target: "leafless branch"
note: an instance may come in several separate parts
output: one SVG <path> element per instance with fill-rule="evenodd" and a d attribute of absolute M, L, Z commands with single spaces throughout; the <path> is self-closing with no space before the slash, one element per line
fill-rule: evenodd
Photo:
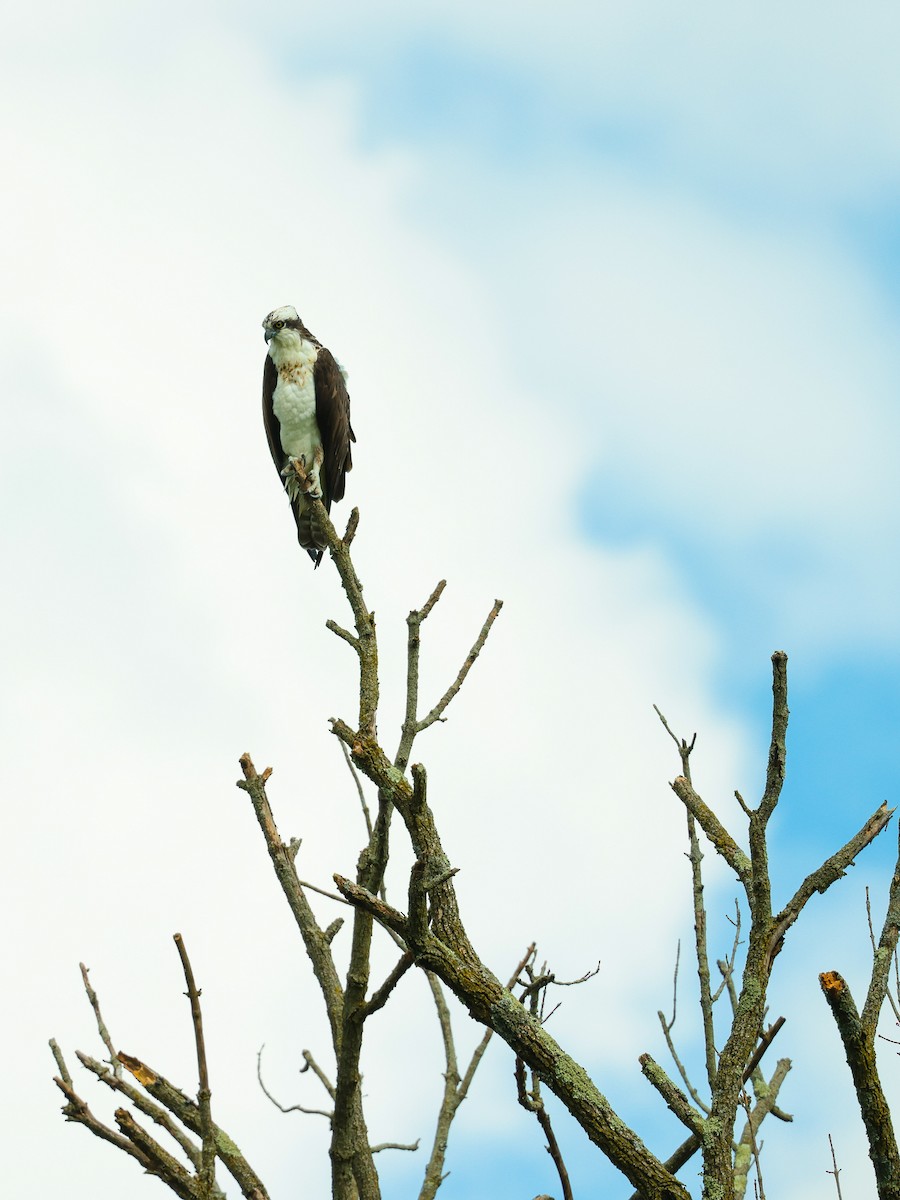
<path fill-rule="evenodd" d="M 342 1037 L 344 992 L 335 967 L 328 942 L 319 926 L 296 872 L 294 857 L 289 848 L 280 838 L 266 792 L 266 783 L 271 773 L 270 768 L 258 775 L 249 754 L 244 754 L 239 761 L 245 778 L 236 784 L 249 795 L 278 879 L 298 927 L 323 997 L 335 1047 L 339 1046 Z"/>
<path fill-rule="evenodd" d="M 199 1171 L 201 1160 L 201 1149 L 169 1115 L 165 1109 L 153 1101 L 140 1090 L 127 1082 L 121 1073 L 118 1077 L 104 1064 L 99 1062 L 81 1051 L 75 1052 L 83 1067 L 90 1071 L 106 1086 L 126 1097 L 140 1111 L 148 1116 L 178 1143 L 195 1170 Z"/>
<path fill-rule="evenodd" d="M 740 906 L 736 897 L 735 899 L 735 918 L 734 923 L 735 933 L 730 954 L 726 960 L 717 960 L 717 966 L 722 977 L 721 983 L 712 996 L 712 1001 L 714 1005 L 726 987 L 733 993 L 734 987 L 733 982 L 734 968 L 740 943 L 741 923 Z M 736 1002 L 736 997 L 733 998 L 732 1011 Z"/>
<path fill-rule="evenodd" d="M 765 1200 L 764 1188 L 760 1160 L 759 1149 L 755 1134 L 755 1126 L 750 1097 L 744 1090 L 741 1094 L 741 1105 L 745 1110 L 747 1117 L 746 1127 L 744 1132 L 756 1171 L 756 1182 L 758 1186 L 758 1193 L 759 1200 Z M 739 1179 L 745 1184 L 747 1177 L 736 1172 L 736 1180 L 735 1197 L 744 1194 L 738 1190 L 740 1186 Z"/>
<path fill-rule="evenodd" d="M 894 811 L 883 803 L 868 819 L 856 835 L 838 851 L 827 859 L 818 869 L 807 876 L 783 910 L 775 917 L 770 946 L 770 954 L 772 958 L 778 953 L 785 934 L 797 919 L 804 906 L 814 893 L 823 893 L 837 880 L 843 876 L 860 852 L 874 840 L 886 827 Z"/>
<path fill-rule="evenodd" d="M 874 1037 L 885 996 L 889 993 L 890 966 L 895 957 L 900 929 L 900 854 L 899 852 L 890 887 L 886 914 L 878 944 L 874 951 L 874 961 L 868 990 L 861 1017 L 862 1025 L 868 1036 Z"/>
<path fill-rule="evenodd" d="M 348 749 L 343 742 L 339 742 L 341 751 L 356 788 L 369 839 L 371 841 L 373 830 L 370 812 L 366 800 L 360 777 L 350 757 Z"/>
<path fill-rule="evenodd" d="M 331 1121 L 334 1112 L 304 1107 L 299 1104 L 287 1106 L 281 1104 L 271 1093 L 263 1080 L 261 1068 L 261 1061 L 264 1044 L 258 1050 L 257 1061 L 257 1077 L 261 1089 L 269 1101 L 283 1113 L 299 1112 L 305 1115 L 320 1115 Z"/>
<path fill-rule="evenodd" d="M 842 1195 L 839 1180 L 840 1170 L 837 1165 L 835 1152 L 831 1134 L 829 1132 L 828 1136 L 829 1146 L 832 1159 L 833 1167 L 832 1171 L 825 1171 L 833 1176 L 835 1183 L 837 1192 L 838 1200 L 842 1200 Z"/>
<path fill-rule="evenodd" d="M 340 638 L 348 643 L 354 650 L 359 651 L 359 638 L 352 634 L 331 618 L 326 621 L 326 627 Z"/>
<path fill-rule="evenodd" d="M 880 1081 L 874 1050 L 874 1029 L 863 1024 L 847 984 L 838 972 L 828 971 L 819 975 L 820 985 L 834 1017 L 842 1042 L 855 1087 L 860 1111 L 865 1127 L 880 1200 L 894 1200 L 897 1194 L 897 1181 L 900 1177 L 900 1159 L 889 1106 Z"/>
<path fill-rule="evenodd" d="M 428 714 L 417 723 L 417 732 L 422 732 L 441 717 L 449 704 L 459 691 L 469 671 L 483 648 L 495 620 L 503 607 L 502 600 L 496 600 L 481 630 L 454 681 Z"/>
<path fill-rule="evenodd" d="M 359 509 L 355 506 L 351 512 L 342 541 L 345 548 L 349 550 L 356 533 L 359 522 Z"/>
<path fill-rule="evenodd" d="M 85 990 L 89 1001 L 94 1012 L 99 1034 L 110 1056 L 110 1063 L 115 1074 L 121 1076 L 121 1068 L 107 1028 L 102 1016 L 97 995 L 89 980 L 89 970 L 83 962 L 79 964 Z"/>
<path fill-rule="evenodd" d="M 653 707 L 664 728 L 677 747 L 681 759 L 683 775 L 690 781 L 690 772 L 689 761 L 696 744 L 697 736 L 695 731 L 689 744 L 684 738 L 678 738 L 672 730 L 667 720 L 655 703 Z"/>
<path fill-rule="evenodd" d="M 752 884 L 752 872 L 750 860 L 725 828 L 717 817 L 696 792 L 688 779 L 680 775 L 671 784 L 672 789 L 701 827 L 709 840 L 720 855 L 736 874 L 749 892 Z"/>
<path fill-rule="evenodd" d="M 174 939 L 181 961 L 187 986 L 195 1038 L 199 1077 L 198 1102 L 202 1143 L 201 1167 L 199 1174 L 200 1196 L 206 1198 L 210 1197 L 215 1183 L 215 1144 L 211 1111 L 211 1098 L 199 991 L 196 986 L 191 965 L 182 935 L 176 932 Z"/>
<path fill-rule="evenodd" d="M 56 1062 L 62 1082 L 71 1088 L 73 1084 L 72 1078 L 69 1072 L 62 1052 L 54 1037 L 49 1040 L 49 1046 Z"/>
<path fill-rule="evenodd" d="M 62 1111 L 66 1120 L 84 1125 L 94 1135 L 116 1146 L 121 1150 L 138 1160 L 146 1170 L 150 1170 L 150 1163 L 133 1143 L 104 1124 L 94 1116 L 88 1105 L 75 1091 L 72 1085 L 70 1077 L 66 1071 L 66 1078 L 54 1076 L 54 1082 L 66 1098 L 67 1102 Z M 58 1052 L 58 1045 L 53 1053 Z"/>
<path fill-rule="evenodd" d="M 658 1010 L 658 1016 L 669 1053 L 695 1107 L 704 1113 L 708 1113 L 709 1107 L 703 1100 L 689 1078 L 687 1071 L 677 1051 L 671 1032 L 674 1022 L 674 1008 L 672 1024 L 667 1024 L 663 1013 Z"/>
<path fill-rule="evenodd" d="M 572 1200 L 572 1190 L 566 1166 L 552 1126 L 552 1122 L 541 1095 L 539 1076 L 532 1070 L 532 1083 L 530 1092 L 526 1086 L 525 1063 L 518 1054 L 515 1061 L 515 1076 L 519 1103 L 527 1110 L 534 1113 L 546 1140 L 546 1148 L 556 1168 L 564 1200 Z M 535 974 L 531 966 L 531 953 L 523 961 L 522 965 L 528 974 L 530 981 L 525 987 L 523 1002 L 527 999 L 529 1011 L 534 1018 L 540 1018 L 546 988 L 553 980 L 553 975 L 546 970 L 546 963 L 539 973 Z"/>
<path fill-rule="evenodd" d="M 302 1055 L 304 1062 L 304 1066 L 299 1069 L 299 1073 L 303 1074 L 310 1070 L 316 1075 L 331 1098 L 334 1099 L 335 1093 L 335 1087 L 318 1064 L 312 1055 L 309 1050 L 303 1050 Z"/>
<path fill-rule="evenodd" d="M 141 1060 L 119 1051 L 119 1058 L 123 1066 L 157 1102 L 170 1111 L 185 1127 L 196 1135 L 202 1136 L 199 1106 L 158 1072 Z M 233 1138 L 218 1126 L 213 1123 L 213 1134 L 215 1141 L 216 1155 L 238 1184 L 247 1200 L 267 1200 L 267 1193 L 260 1179 L 237 1146 Z"/>
<path fill-rule="evenodd" d="M 691 1105 L 687 1097 L 669 1077 L 650 1055 L 645 1053 L 639 1056 L 642 1073 L 661 1095 L 670 1111 L 693 1133 L 699 1136 L 703 1129 L 703 1118 Z"/>
<path fill-rule="evenodd" d="M 407 950 L 403 954 L 382 985 L 372 993 L 368 1000 L 360 1011 L 360 1018 L 365 1019 L 383 1007 L 402 977 L 406 974 L 414 962 L 413 955 Z"/>

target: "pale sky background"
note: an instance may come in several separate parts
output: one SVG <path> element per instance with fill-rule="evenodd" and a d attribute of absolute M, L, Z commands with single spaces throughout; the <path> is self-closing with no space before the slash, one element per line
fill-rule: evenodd
<path fill-rule="evenodd" d="M 283 836 L 302 836 L 301 874 L 321 885 L 353 869 L 362 834 L 354 793 L 326 718 L 354 715 L 353 656 L 323 625 L 348 619 L 335 574 L 299 553 L 260 425 L 263 315 L 290 302 L 348 368 L 358 446 L 338 524 L 360 505 L 357 563 L 379 621 L 384 681 L 381 732 L 391 748 L 399 730 L 406 614 L 445 576 L 448 590 L 425 628 L 423 702 L 430 707 L 458 667 L 496 595 L 507 607 L 449 718 L 419 742 L 473 941 L 501 976 L 533 938 L 562 978 L 602 965 L 593 983 L 565 993 L 552 1030 L 663 1158 L 683 1136 L 637 1071 L 642 1050 L 666 1061 L 654 1013 L 670 1006 L 675 943 L 691 935 L 682 814 L 667 785 L 679 763 L 650 706 L 697 741 L 695 783 L 736 834 L 743 828 L 732 790 L 756 798 L 765 772 L 771 651 L 790 653 L 789 781 L 772 833 L 778 899 L 897 793 L 900 314 L 900 13 L 888 3 L 760 5 L 742 13 L 714 4 L 428 4 L 83 3 L 6 4 L 0 45 L 4 176 L 2 321 L 3 663 L 6 1080 L 2 1129 L 15 1192 L 97 1199 L 163 1195 L 131 1162 L 60 1119 L 46 1038 L 101 1053 L 76 966 L 88 962 L 116 1043 L 193 1092 L 197 1074 L 173 931 L 183 932 L 203 991 L 215 1112 L 277 1197 L 328 1195 L 327 1132 L 322 1118 L 277 1115 L 255 1084 L 256 1050 L 265 1041 L 267 1079 L 284 1103 L 322 1104 L 312 1079 L 296 1075 L 303 1047 L 330 1062 L 321 1004 L 244 795 L 234 788 L 241 752 L 275 769 L 269 792 Z M 847 1069 L 816 978 L 840 968 L 862 999 L 868 966 L 863 887 L 871 883 L 879 921 L 896 845 L 893 826 L 841 885 L 812 902 L 777 963 L 770 1010 L 788 1021 L 766 1062 L 795 1061 L 781 1100 L 795 1124 L 766 1123 L 766 1189 L 799 1200 L 833 1194 L 826 1135 L 835 1137 L 846 1197 L 875 1191 Z M 441 1197 L 527 1198 L 559 1189 L 533 1119 L 516 1107 L 510 1054 L 495 1044 L 454 1127 Z M 419 979 L 409 978 L 373 1030 L 364 1065 L 372 1138 L 429 1143 L 441 1084 L 438 1034 Z M 631 1194 L 580 1132 L 558 1118 L 577 1196 Z M 707 857 L 713 952 L 728 950 L 734 885 Z M 385 1197 L 416 1195 L 423 1151 L 382 1161 Z M 683 957 L 678 1030 L 687 1056 L 696 1048 L 693 967 Z M 82 1075 L 80 1092 L 111 1121 L 112 1099 Z M 900 1066 L 886 1045 L 882 1073 L 895 1094 Z M 460 1043 L 473 1045 L 479 1031 L 457 1010 Z M 407 857 L 391 878 L 401 904 Z"/>

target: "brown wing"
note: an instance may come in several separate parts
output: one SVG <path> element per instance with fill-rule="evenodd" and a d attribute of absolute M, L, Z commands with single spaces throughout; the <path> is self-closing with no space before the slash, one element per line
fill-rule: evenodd
<path fill-rule="evenodd" d="M 274 393 L 278 380 L 277 368 L 268 353 L 265 358 L 262 394 L 262 403 L 264 422 L 268 443 L 273 460 L 280 474 L 287 462 L 287 456 L 282 448 L 280 436 L 280 423 L 274 411 Z"/>
<path fill-rule="evenodd" d="M 332 354 L 322 347 L 318 352 L 314 372 L 316 403 L 316 418 L 322 440 L 324 456 L 323 490 L 326 509 L 330 511 L 331 503 L 343 498 L 345 491 L 345 474 L 352 468 L 351 443 L 356 440 L 350 422 L 350 402 L 345 380 Z"/>

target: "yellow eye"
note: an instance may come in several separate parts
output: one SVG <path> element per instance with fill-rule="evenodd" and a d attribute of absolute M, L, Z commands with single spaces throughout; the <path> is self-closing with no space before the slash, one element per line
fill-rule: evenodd
<path fill-rule="evenodd" d="M 286 323 L 282 320 L 277 320 L 279 321 L 274 322 L 274 327 L 277 329 L 282 329 Z"/>

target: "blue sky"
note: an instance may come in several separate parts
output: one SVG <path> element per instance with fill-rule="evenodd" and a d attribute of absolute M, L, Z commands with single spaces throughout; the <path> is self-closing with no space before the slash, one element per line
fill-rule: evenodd
<path fill-rule="evenodd" d="M 712 4 L 559 5 L 551 22 L 543 6 L 363 4 L 270 11 L 232 4 L 47 6 L 40 30 L 27 9 L 10 9 L 3 87 L 14 119 L 2 129 L 17 183 L 3 198 L 9 267 L 0 363 L 11 403 L 2 414 L 7 553 L 18 566 L 4 624 L 12 790 L 32 801 L 8 817 L 7 905 L 34 915 L 13 931 L 12 960 L 26 964 L 40 1000 L 23 1006 L 17 1063 L 30 1136 L 77 1154 L 93 1200 L 141 1182 L 59 1121 L 35 1057 L 48 1033 L 88 1042 L 73 967 L 89 960 L 135 1052 L 153 1046 L 187 1085 L 192 1073 L 165 942 L 175 927 L 194 932 L 235 1070 L 218 1084 L 279 1190 L 295 1163 L 252 1081 L 256 1048 L 266 1039 L 282 1091 L 291 1095 L 298 1049 L 324 1034 L 314 1011 L 295 1019 L 304 975 L 232 787 L 239 752 L 275 764 L 281 820 L 303 838 L 318 882 L 351 865 L 359 847 L 354 812 L 312 800 L 346 788 L 324 719 L 347 708 L 353 673 L 321 628 L 342 610 L 333 580 L 300 570 L 258 422 L 261 319 L 272 306 L 292 302 L 349 368 L 359 445 L 350 494 L 364 514 L 358 554 L 382 622 L 386 729 L 396 724 L 404 614 L 444 575 L 451 583 L 429 632 L 426 688 L 442 690 L 495 594 L 507 600 L 502 621 L 451 721 L 423 746 L 477 942 L 500 975 L 533 936 L 564 976 L 603 960 L 603 977 L 553 1018 L 625 1112 L 647 1113 L 634 1057 L 654 1043 L 654 1011 L 668 1002 L 675 941 L 689 936 L 679 814 L 666 784 L 678 766 L 650 708 L 656 701 L 680 733 L 699 732 L 695 779 L 733 829 L 741 829 L 731 792 L 757 795 L 764 776 L 772 650 L 790 653 L 789 779 L 774 830 L 777 887 L 788 890 L 896 792 L 898 520 L 900 98 L 894 61 L 900 21 L 887 5 L 865 4 L 848 19 L 809 4 L 731 12 Z M 893 829 L 836 893 L 815 901 L 776 983 L 796 1126 L 771 1132 L 772 1175 L 799 1200 L 822 1193 L 826 1131 L 839 1132 L 848 1183 L 870 1186 L 842 1060 L 814 981 L 824 967 L 865 970 L 862 886 L 884 886 L 893 860 Z M 498 1198 L 555 1190 L 537 1137 L 511 1103 L 508 1062 L 496 1050 L 460 1120 L 447 1197 L 466 1195 L 493 1170 Z M 404 1140 L 429 1099 L 394 1091 L 388 1033 L 366 1067 L 384 1135 Z M 595 1186 L 597 1160 L 576 1131 L 562 1131 L 582 1189 Z M 327 1170 L 320 1130 L 293 1137 L 316 1186 Z M 712 871 L 711 921 L 725 942 L 732 885 Z M 430 1031 L 415 1031 L 409 1008 L 390 1029 L 425 1055 Z M 135 887 L 129 845 L 169 886 Z M 511 895 L 501 884 L 525 865 L 542 885 Z M 651 1125 L 640 1131 L 663 1153 L 679 1131 Z M 244 996 L 228 968 L 236 961 L 260 986 Z M 117 974 L 124 944 L 148 968 Z M 60 1160 L 49 1158 L 41 1187 L 59 1187 Z M 67 460 L 61 486 L 47 446 Z M 198 879 L 197 846 L 213 848 Z"/>
<path fill-rule="evenodd" d="M 539 175 L 561 173 L 568 187 L 601 187 L 605 177 L 624 175 L 647 194 L 675 192 L 748 233 L 774 228 L 783 238 L 814 236 L 823 255 L 849 261 L 890 319 L 900 319 L 899 180 L 860 176 L 849 189 L 840 175 L 843 148 L 824 126 L 819 155 L 832 151 L 835 187 L 797 188 L 803 161 L 787 176 L 771 164 L 747 163 L 738 153 L 741 139 L 759 143 L 781 121 L 788 132 L 822 82 L 798 72 L 795 96 L 768 96 L 759 84 L 748 99 L 757 108 L 743 128 L 735 128 L 735 153 L 723 161 L 714 137 L 676 149 L 686 134 L 679 116 L 651 95 L 641 109 L 595 94 L 577 96 L 535 78 L 523 64 L 505 62 L 478 46 L 448 44 L 443 36 L 419 32 L 397 38 L 386 54 L 347 53 L 342 40 L 330 43 L 318 71 L 350 70 L 362 97 L 359 136 L 362 147 L 413 146 L 429 166 L 412 218 L 438 227 L 461 249 L 473 226 L 488 242 L 503 235 L 504 202 Z M 663 492 L 631 485 L 640 451 L 631 445 L 618 463 L 605 456 L 576 480 L 568 498 L 584 538 L 613 548 L 649 544 L 666 554 L 694 602 L 717 628 L 727 649 L 719 666 L 719 696 L 762 730 L 768 714 L 768 682 L 760 653 L 786 645 L 803 614 L 786 615 L 783 597 L 827 555 L 810 527 L 814 512 L 795 524 L 789 511 L 744 536 L 711 539 L 688 501 L 681 505 L 665 493 L 680 488 L 675 471 Z M 795 717 L 792 729 L 793 790 L 800 795 L 820 793 L 835 773 L 836 731 L 858 788 L 885 799 L 897 782 L 898 626 L 890 621 L 872 638 L 865 626 L 833 632 L 812 659 L 792 666 Z M 875 553 L 880 559 L 873 581 L 892 593 L 898 556 L 895 520 L 889 519 Z M 772 457 L 755 464 L 757 487 L 766 490 L 793 465 L 778 458 L 778 429 L 772 429 Z M 738 438 L 741 423 L 754 423 L 753 410 L 726 414 L 723 424 Z M 282 51 L 289 80 L 303 75 L 290 40 Z M 464 196 L 455 179 L 475 180 L 481 171 L 489 175 Z M 853 577 L 843 579 L 840 601 L 853 606 Z M 823 461 L 819 483 L 826 490 L 825 478 L 840 465 Z M 888 498 L 895 514 L 900 491 L 894 477 Z M 651 83 L 651 71 L 636 64 L 636 79 Z M 862 121 L 853 132 L 864 145 L 869 131 Z M 830 413 L 812 410 L 805 419 L 829 421 Z M 740 455 L 740 446 L 724 442 L 721 452 Z M 689 451 L 692 434 L 687 420 L 683 448 Z M 815 832 L 831 835 L 828 821 Z M 789 408 L 790 394 L 778 400 Z"/>

